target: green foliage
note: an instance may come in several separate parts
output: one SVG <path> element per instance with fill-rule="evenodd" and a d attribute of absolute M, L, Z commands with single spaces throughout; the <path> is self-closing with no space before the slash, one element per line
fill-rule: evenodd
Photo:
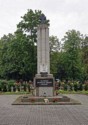
<path fill-rule="evenodd" d="M 14 86 L 15 84 L 15 80 L 9 80 L 7 81 L 9 86 Z"/>
<path fill-rule="evenodd" d="M 74 84 L 74 90 L 77 91 L 78 89 L 78 83 L 76 81 Z"/>
<path fill-rule="evenodd" d="M 83 71 L 84 71 L 84 75 L 82 76 L 84 76 L 84 80 L 88 80 L 88 36 L 85 36 L 83 41 L 82 44 L 82 60 L 84 68 Z"/>
<path fill-rule="evenodd" d="M 37 11 L 36 9 L 33 13 L 33 10 L 29 9 L 31 10 L 27 10 L 29 11 L 22 17 L 21 16 L 22 19 L 17 26 L 18 30 L 22 30 L 25 35 L 26 33 L 26 35 L 30 40 L 32 43 L 33 44 L 37 42 L 37 38 L 36 40 L 37 36 L 37 33 L 36 35 L 37 29 L 37 27 L 40 23 L 40 17 L 43 13 L 39 10 Z M 50 25 L 49 24 L 49 20 L 46 20 L 46 24 Z"/>
<path fill-rule="evenodd" d="M 56 76 L 58 79 L 58 76 L 61 81 L 65 79 L 67 79 L 67 69 L 65 61 L 66 63 L 66 55 L 65 57 L 66 53 L 61 51 L 62 52 L 57 53 L 59 54 L 59 56 L 57 64 L 57 72 Z"/>
<path fill-rule="evenodd" d="M 56 75 L 58 70 L 57 66 L 58 68 L 58 63 L 60 54 L 60 50 L 61 44 L 59 41 L 59 40 L 56 36 L 52 36 L 49 38 L 50 50 L 50 69 L 51 73 L 53 73 L 55 77 Z"/>
<path fill-rule="evenodd" d="M 0 90 L 4 92 L 8 91 L 7 90 L 7 81 L 5 80 L 0 80 Z"/>
<path fill-rule="evenodd" d="M 58 36 L 50 36 L 49 40 L 50 46 L 50 53 L 55 52 L 61 51 L 60 50 L 61 43 L 60 43 L 58 38 L 56 37 Z"/>
<path fill-rule="evenodd" d="M 80 47 L 82 39 L 82 37 L 80 33 L 80 32 L 77 31 L 77 33 L 75 30 L 71 30 L 71 31 L 66 32 L 66 37 L 65 35 L 63 39 L 64 43 L 64 47 L 65 57 L 65 62 L 64 60 L 65 64 L 67 76 L 65 76 L 69 79 L 75 80 L 80 79 L 82 70 L 82 62 L 80 52 Z"/>
<path fill-rule="evenodd" d="M 88 91 L 88 84 L 84 84 L 84 90 L 87 91 Z"/>
<path fill-rule="evenodd" d="M 25 15 L 21 17 L 21 21 L 18 23 L 17 28 L 17 29 L 14 34 L 12 34 L 4 35 L 0 40 L 0 77 L 4 79 L 19 79 L 28 80 L 31 79 L 32 81 L 37 71 L 37 27 L 40 23 L 40 17 L 42 13 L 43 15 L 42 11 L 38 10 L 32 11 L 34 10 L 28 10 L 26 14 Z M 55 36 L 52 35 L 49 40 L 50 46 L 50 69 L 52 74 L 54 74 L 55 78 L 59 78 L 61 81 L 65 79 L 67 83 L 70 79 L 71 80 L 73 84 L 75 80 L 83 82 L 88 79 L 88 37 L 86 36 L 80 35 L 82 34 L 78 31 L 73 30 L 69 30 L 65 35 L 63 39 L 63 45 L 61 45 L 61 41 Z M 0 83 L 0 89 L 3 88 L 3 90 L 6 86 L 7 85 L 1 82 Z M 77 87 L 81 90 L 83 89 L 81 83 L 78 87 L 76 84 L 74 84 L 75 88 L 76 91 Z M 10 87 L 13 86 L 13 82 L 10 82 L 8 83 Z M 45 24 L 49 25 L 49 20 L 46 20 Z M 64 87 L 66 91 L 67 89 L 67 85 L 64 84 Z M 71 90 L 73 86 L 70 83 L 70 86 Z M 29 87 L 29 92 L 30 90 L 30 85 Z M 4 87 L 4 88 L 2 87 L 3 85 Z"/>
<path fill-rule="evenodd" d="M 52 73 L 55 75 L 57 72 L 57 68 L 59 56 L 58 52 L 53 52 L 52 54 L 51 52 L 50 58 L 51 56 L 50 61 L 50 67 L 51 69 L 50 68 L 51 72 Z"/>
<path fill-rule="evenodd" d="M 68 91 L 78 91 L 87 90 L 88 84 L 87 82 L 87 84 L 83 84 L 78 81 L 67 81 L 69 82 L 64 81 L 62 82 L 60 81 L 58 85 L 59 85 L 59 89 L 61 90 Z M 57 89 L 56 88 L 56 90 L 57 90 Z"/>
<path fill-rule="evenodd" d="M 12 34 L 4 35 L 0 40 L 0 76 L 1 78 L 12 79 L 22 79 L 26 80 L 33 79 L 34 75 L 35 76 L 37 68 L 37 46 L 36 44 L 37 40 L 37 36 L 36 31 L 37 33 L 37 27 L 40 23 L 40 18 L 41 14 L 43 14 L 42 12 L 38 10 L 39 11 L 35 10 L 33 13 L 33 10 L 28 10 L 28 12 L 22 17 L 21 17 L 22 19 L 17 26 L 17 30 L 15 32 L 13 36 Z M 50 25 L 49 24 L 49 20 L 46 20 L 46 24 Z"/>

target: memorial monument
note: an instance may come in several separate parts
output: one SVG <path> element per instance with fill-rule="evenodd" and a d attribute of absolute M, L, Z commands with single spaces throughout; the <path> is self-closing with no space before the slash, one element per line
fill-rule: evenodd
<path fill-rule="evenodd" d="M 26 95 L 18 97 L 12 104 L 13 105 L 39 105 L 37 104 L 42 105 L 40 104 L 45 105 L 64 105 L 62 104 L 67 105 L 80 105 L 81 103 L 66 96 L 59 94 L 58 96 L 54 96 L 54 78 L 52 74 L 50 74 L 50 62 L 49 45 L 49 29 L 47 24 L 45 24 L 46 20 L 46 17 L 43 15 L 41 15 L 40 20 L 41 18 L 41 22 L 37 29 L 37 74 L 35 75 L 34 82 L 34 96 Z"/>
<path fill-rule="evenodd" d="M 45 24 L 46 20 L 46 17 L 43 15 L 42 14 L 40 18 L 41 22 L 40 24 L 37 28 L 37 73 L 34 79 L 35 97 L 36 96 L 53 96 L 54 94 L 54 79 L 53 74 L 50 74 L 50 53 L 49 49 L 50 51 L 49 44 L 49 29 L 47 24 Z"/>

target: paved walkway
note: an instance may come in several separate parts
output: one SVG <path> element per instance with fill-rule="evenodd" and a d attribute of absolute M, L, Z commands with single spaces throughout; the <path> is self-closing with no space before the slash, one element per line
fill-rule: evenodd
<path fill-rule="evenodd" d="M 11 105 L 11 103 L 19 96 L 17 95 L 0 95 L 0 125 L 88 125 L 88 96 L 84 95 L 67 95 L 74 99 L 78 100 L 83 104 L 81 105 Z"/>

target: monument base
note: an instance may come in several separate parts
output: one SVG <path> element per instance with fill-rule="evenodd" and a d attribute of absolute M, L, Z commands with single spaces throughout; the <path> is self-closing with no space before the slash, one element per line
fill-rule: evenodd
<path fill-rule="evenodd" d="M 36 74 L 35 78 L 34 79 L 34 89 L 35 87 L 34 92 L 35 97 L 36 96 L 45 97 L 54 96 L 54 87 L 55 89 L 54 84 L 54 78 L 52 74 L 47 74 L 47 77 L 41 77 L 41 74 Z"/>
<path fill-rule="evenodd" d="M 75 100 L 63 95 L 54 96 L 50 97 L 40 97 L 34 96 L 36 97 L 33 96 L 28 95 L 24 96 L 21 96 L 16 99 L 12 104 L 13 105 L 81 105 L 81 103 L 76 100 Z"/>

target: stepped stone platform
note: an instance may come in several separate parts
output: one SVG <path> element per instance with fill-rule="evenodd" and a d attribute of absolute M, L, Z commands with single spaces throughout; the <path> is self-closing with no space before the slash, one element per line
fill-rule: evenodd
<path fill-rule="evenodd" d="M 24 96 L 20 96 L 11 104 L 14 105 L 81 105 L 81 103 L 76 100 L 75 100 L 63 95 L 61 95 L 50 97 L 39 97 L 26 95 Z"/>

